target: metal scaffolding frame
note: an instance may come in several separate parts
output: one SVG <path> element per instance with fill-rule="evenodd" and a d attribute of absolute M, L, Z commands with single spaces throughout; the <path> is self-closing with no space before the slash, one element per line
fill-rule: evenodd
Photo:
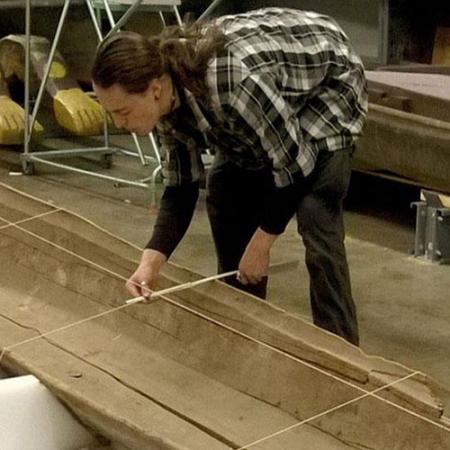
<path fill-rule="evenodd" d="M 117 185 L 127 185 L 145 188 L 152 187 L 153 202 L 155 199 L 155 186 L 156 178 L 161 170 L 161 159 L 157 143 L 151 132 L 148 136 L 154 151 L 155 157 L 145 155 L 136 136 L 133 132 L 132 137 L 138 153 L 131 152 L 117 147 L 110 147 L 108 125 L 105 114 L 104 135 L 104 146 L 91 148 L 77 148 L 61 150 L 39 151 L 31 151 L 30 144 L 32 131 L 40 106 L 52 64 L 69 8 L 73 0 L 65 0 L 52 44 L 49 56 L 30 118 L 30 48 L 31 26 L 31 0 L 26 0 L 25 23 L 25 114 L 24 137 L 24 152 L 20 155 L 24 174 L 34 174 L 34 164 L 38 163 L 78 173 L 112 181 Z M 100 42 L 113 33 L 117 32 L 128 20 L 135 11 L 142 7 L 149 11 L 159 12 L 163 25 L 165 24 L 164 12 L 168 11 L 174 13 L 178 24 L 182 23 L 178 8 L 181 0 L 113 0 L 85 0 L 91 19 Z M 157 166 L 150 177 L 139 180 L 132 180 L 81 169 L 72 165 L 52 161 L 51 157 L 61 157 L 95 155 L 101 155 L 109 166 L 112 161 L 112 156 L 115 152 L 139 158 L 142 165 L 147 166 L 149 162 L 156 162 Z M 100 17 L 101 9 L 105 11 L 111 28 L 106 37 L 102 34 Z M 118 21 L 114 21 L 113 8 L 119 8 L 125 11 Z"/>

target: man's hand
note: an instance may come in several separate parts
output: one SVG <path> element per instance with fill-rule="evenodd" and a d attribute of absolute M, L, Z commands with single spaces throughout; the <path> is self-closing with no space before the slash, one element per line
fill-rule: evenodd
<path fill-rule="evenodd" d="M 148 298 L 151 294 L 162 267 L 167 260 L 167 258 L 163 253 L 150 249 L 145 249 L 142 255 L 140 263 L 137 269 L 127 282 L 126 287 L 129 293 L 134 297 L 144 296 Z"/>
<path fill-rule="evenodd" d="M 257 284 L 263 277 L 267 276 L 270 260 L 270 249 L 278 236 L 264 232 L 262 229 L 258 228 L 249 243 L 241 259 L 239 266 L 239 271 L 238 280 L 243 284 Z"/>

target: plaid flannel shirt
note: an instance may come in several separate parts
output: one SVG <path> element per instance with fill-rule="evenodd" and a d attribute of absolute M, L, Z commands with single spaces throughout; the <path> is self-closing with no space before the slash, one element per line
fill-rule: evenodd
<path fill-rule="evenodd" d="M 201 104 L 187 89 L 183 93 L 183 105 L 172 115 L 161 122 L 157 129 L 164 161 L 163 173 L 166 186 L 175 186 L 199 180 L 204 172 L 200 153 L 207 148 L 244 168 L 255 169 L 271 166 L 276 187 L 284 187 L 294 183 L 294 175 L 308 176 L 313 170 L 319 150 L 333 151 L 352 146 L 361 132 L 367 110 L 367 89 L 363 66 L 344 33 L 332 18 L 312 12 L 277 8 L 267 8 L 242 14 L 222 17 L 216 20 L 226 35 L 225 49 L 210 62 L 207 73 L 207 81 L 212 99 L 208 105 Z"/>

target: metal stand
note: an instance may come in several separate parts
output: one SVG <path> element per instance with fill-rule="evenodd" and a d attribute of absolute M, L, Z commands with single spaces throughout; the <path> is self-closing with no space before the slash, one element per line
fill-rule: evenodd
<path fill-rule="evenodd" d="M 46 151 L 30 151 L 30 142 L 33 126 L 38 113 L 54 57 L 70 5 L 73 0 L 64 0 L 64 4 L 52 44 L 49 57 L 30 119 L 30 47 L 31 25 L 31 0 L 26 0 L 25 27 L 26 42 L 25 47 L 25 113 L 24 152 L 20 155 L 24 174 L 34 174 L 34 163 L 39 163 L 82 174 L 96 177 L 112 181 L 117 185 L 127 185 L 146 188 L 152 187 L 153 202 L 155 198 L 155 187 L 156 179 L 161 170 L 161 159 L 157 143 L 153 135 L 149 134 L 149 140 L 154 152 L 154 157 L 145 155 L 135 134 L 131 134 L 138 153 L 131 152 L 110 146 L 108 127 L 106 117 L 104 129 L 104 146 L 95 148 L 76 148 L 64 150 Z M 158 12 L 164 26 L 165 22 L 163 12 L 168 11 L 174 13 L 178 24 L 182 23 L 178 10 L 179 0 L 84 0 L 89 11 L 99 42 L 121 28 L 138 8 Z M 51 161 L 51 157 L 67 157 L 71 156 L 100 155 L 109 167 L 112 162 L 112 155 L 118 153 L 139 158 L 142 165 L 147 166 L 149 162 L 156 162 L 157 166 L 150 177 L 139 180 L 133 180 L 116 177 L 81 169 L 68 164 Z M 101 28 L 100 18 L 96 13 L 103 8 L 106 12 L 111 28 L 107 36 L 103 36 Z M 116 24 L 113 14 L 113 10 L 125 11 Z"/>
<path fill-rule="evenodd" d="M 411 205 L 417 207 L 414 254 L 417 257 L 421 257 L 432 262 L 437 262 L 443 264 L 450 263 L 450 208 L 446 207 L 438 201 L 436 196 L 425 195 L 425 201 L 415 202 Z"/>

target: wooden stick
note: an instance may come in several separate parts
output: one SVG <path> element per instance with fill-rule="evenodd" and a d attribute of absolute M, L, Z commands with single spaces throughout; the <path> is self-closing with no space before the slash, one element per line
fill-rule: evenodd
<path fill-rule="evenodd" d="M 239 271 L 235 270 L 233 271 L 227 272 L 201 279 L 196 281 L 184 283 L 184 284 L 174 286 L 158 291 L 153 292 L 149 297 L 140 296 L 127 300 L 125 304 L 132 304 L 141 302 L 147 300 L 151 300 L 158 297 L 175 292 L 187 289 L 212 281 L 221 279 L 229 276 L 238 275 Z M 298 266 L 298 260 L 283 262 L 272 265 L 268 268 L 270 273 L 278 273 L 287 269 L 294 268 Z"/>
<path fill-rule="evenodd" d="M 224 278 L 228 276 L 237 275 L 239 271 L 235 270 L 233 271 L 227 272 L 216 275 L 198 280 L 197 281 L 189 282 L 179 285 L 170 287 L 162 290 L 153 292 L 148 298 L 143 296 L 133 298 L 126 301 L 127 304 L 132 304 L 147 300 L 153 299 L 160 296 L 175 292 L 182 290 L 188 289 L 211 281 L 218 280 Z"/>

